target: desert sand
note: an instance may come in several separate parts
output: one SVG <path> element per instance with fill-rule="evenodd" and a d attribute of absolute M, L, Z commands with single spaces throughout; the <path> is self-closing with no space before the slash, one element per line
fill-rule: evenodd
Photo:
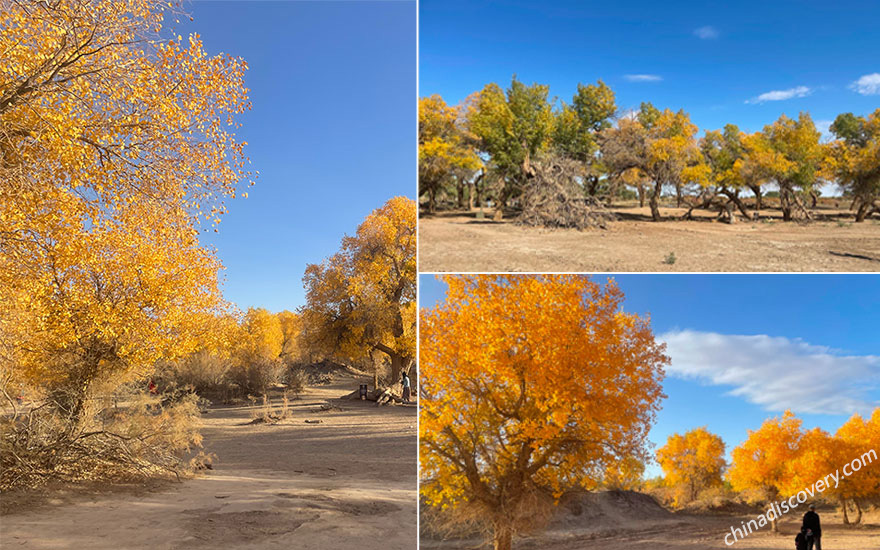
<path fill-rule="evenodd" d="M 665 221 L 651 222 L 648 207 L 628 206 L 613 209 L 620 218 L 603 230 L 547 229 L 520 226 L 508 219 L 493 223 L 491 210 L 486 210 L 484 219 L 477 219 L 476 212 L 453 212 L 421 216 L 419 223 L 419 263 L 422 272 L 449 272 L 568 271 L 572 272 L 717 271 L 877 271 L 880 267 L 880 219 L 853 224 L 851 213 L 830 206 L 820 210 L 821 220 L 805 224 L 780 221 L 779 211 L 760 211 L 761 221 L 743 221 L 733 224 L 712 221 L 714 213 L 695 210 L 696 221 L 683 221 L 672 219 L 685 213 L 684 209 L 660 208 Z M 674 254 L 675 263 L 667 263 L 670 254 Z"/>
<path fill-rule="evenodd" d="M 292 416 L 274 425 L 252 424 L 252 407 L 217 407 L 203 416 L 204 451 L 217 455 L 212 470 L 179 483 L 162 483 L 158 487 L 94 492 L 57 492 L 37 504 L 21 502 L 22 509 L 0 517 L 3 549 L 134 549 L 171 550 L 190 548 L 270 549 L 327 549 L 349 547 L 367 550 L 413 549 L 416 545 L 417 489 L 416 455 L 417 441 L 417 410 L 415 406 L 378 406 L 372 402 L 338 400 L 364 380 L 349 376 L 325 386 L 310 387 L 291 404 Z"/>
<path fill-rule="evenodd" d="M 723 539 L 732 526 L 741 527 L 741 522 L 756 517 L 751 513 L 698 515 L 668 512 L 642 494 L 625 492 L 617 495 L 602 493 L 590 495 L 579 504 L 575 513 L 563 505 L 545 530 L 514 540 L 514 550 L 539 550 L 550 548 L 557 550 L 706 550 L 738 548 L 756 550 L 790 550 L 794 548 L 794 538 L 800 526 L 802 512 L 792 513 L 780 521 L 778 534 L 770 532 L 768 527 L 728 546 Z M 843 526 L 841 515 L 828 506 L 824 508 L 820 506 L 818 510 L 822 520 L 823 530 L 822 545 L 824 550 L 875 550 L 880 547 L 880 513 L 874 512 L 865 515 L 860 525 Z M 491 544 L 484 546 L 482 539 L 472 538 L 444 540 L 438 535 L 423 535 L 420 548 L 424 550 L 472 550 L 478 548 L 491 548 Z"/>

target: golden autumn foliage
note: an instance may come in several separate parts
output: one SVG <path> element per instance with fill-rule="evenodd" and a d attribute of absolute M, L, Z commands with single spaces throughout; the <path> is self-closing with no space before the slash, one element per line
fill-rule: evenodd
<path fill-rule="evenodd" d="M 740 491 L 754 489 L 765 491 L 769 498 L 775 498 L 784 490 L 787 480 L 785 464 L 795 456 L 802 435 L 801 430 L 802 421 L 794 416 L 791 411 L 786 411 L 781 418 L 767 419 L 758 430 L 749 431 L 747 440 L 732 450 L 732 463 L 728 473 L 729 479 L 734 490 Z"/>
<path fill-rule="evenodd" d="M 240 352 L 247 357 L 253 360 L 262 359 L 276 359 L 281 355 L 284 342 L 284 335 L 280 318 L 263 308 L 250 308 L 246 313 L 241 324 L 242 332 L 237 345 Z"/>
<path fill-rule="evenodd" d="M 287 361 L 298 360 L 301 355 L 301 350 L 299 345 L 300 337 L 302 330 L 302 319 L 300 314 L 286 310 L 277 314 L 281 329 L 282 335 L 282 342 L 280 356 Z"/>
<path fill-rule="evenodd" d="M 710 432 L 704 426 L 681 434 L 676 433 L 669 436 L 665 445 L 657 450 L 657 460 L 664 472 L 666 485 L 674 490 L 673 498 L 675 507 L 696 499 L 701 490 L 722 485 L 722 474 L 726 464 L 724 457 L 725 445 L 720 437 Z"/>
<path fill-rule="evenodd" d="M 303 282 L 306 292 L 306 304 L 302 309 L 302 322 L 311 345 L 329 354 L 356 359 L 368 357 L 372 351 L 379 351 L 390 359 L 392 370 L 392 383 L 397 382 L 402 371 L 408 370 L 415 357 L 416 295 L 416 204 L 406 197 L 395 197 L 371 213 L 359 226 L 355 235 L 344 237 L 340 251 L 319 263 L 307 266 Z"/>
<path fill-rule="evenodd" d="M 603 483 L 609 469 L 624 462 L 625 469 L 646 459 L 646 437 L 662 397 L 663 368 L 667 361 L 662 345 L 655 342 L 648 320 L 622 311 L 623 295 L 612 281 L 603 286 L 576 275 L 514 276 L 444 276 L 448 289 L 445 302 L 422 312 L 420 327 L 420 367 L 423 373 L 420 421 L 421 493 L 428 503 L 480 519 L 481 524 L 493 530 L 497 549 L 509 549 L 512 535 L 532 528 L 555 499 L 574 487 L 594 488 Z"/>
<path fill-rule="evenodd" d="M 468 180 L 482 166 L 482 162 L 468 142 L 472 140 L 459 122 L 460 115 L 459 109 L 447 105 L 439 95 L 419 99 L 419 181 L 420 193 L 427 193 L 429 197 L 429 211 L 434 212 L 436 195 L 443 185 L 453 179 Z"/>
<path fill-rule="evenodd" d="M 869 418 L 864 418 L 856 413 L 834 433 L 834 439 L 837 443 L 835 456 L 843 459 L 838 461 L 838 465 L 864 456 L 871 451 L 880 454 L 880 408 L 875 408 Z M 864 467 L 854 475 L 850 476 L 843 480 L 836 494 L 842 503 L 844 511 L 844 521 L 849 522 L 846 512 L 847 501 L 855 502 L 859 517 L 854 521 L 858 522 L 861 517 L 860 500 L 876 499 L 880 494 L 880 465 L 875 457 L 873 463 Z"/>
<path fill-rule="evenodd" d="M 784 221 L 790 221 L 797 212 L 808 218 L 811 217 L 803 202 L 803 196 L 811 193 L 818 179 L 825 156 L 825 151 L 819 140 L 821 135 L 808 113 L 801 113 L 796 121 L 784 115 L 775 122 L 767 126 L 760 132 L 746 136 L 743 141 L 746 149 L 744 169 L 760 178 L 775 181 L 779 188 L 781 205 Z"/>
<path fill-rule="evenodd" d="M 728 477 L 735 491 L 760 491 L 769 500 L 788 497 L 813 485 L 830 474 L 839 473 L 839 484 L 827 487 L 822 493 L 825 498 L 839 499 L 844 511 L 844 522 L 849 522 L 846 511 L 848 503 L 853 503 L 859 513 L 858 522 L 861 516 L 860 502 L 875 498 L 880 494 L 880 475 L 875 463 L 866 465 L 859 471 L 846 476 L 842 468 L 857 459 L 863 459 L 869 451 L 880 449 L 880 409 L 875 409 L 868 420 L 856 413 L 832 435 L 819 428 L 804 431 L 801 420 L 788 410 L 781 418 L 768 419 L 757 431 L 750 431 L 747 440 L 733 450 Z"/>
<path fill-rule="evenodd" d="M 680 191 L 682 185 L 689 183 L 704 185 L 709 183 L 711 168 L 704 160 L 696 138 L 697 128 L 684 111 L 674 112 L 668 109 L 660 111 L 649 104 L 644 104 L 636 117 L 620 119 L 616 127 L 605 129 L 601 136 L 603 161 L 614 178 L 622 177 L 625 172 L 635 171 L 655 185 L 649 201 L 653 220 L 660 221 L 659 201 L 663 186 L 675 186 Z"/>
<path fill-rule="evenodd" d="M 857 210 L 855 221 L 862 222 L 872 213 L 880 211 L 880 109 L 876 109 L 866 117 L 857 117 L 850 113 L 840 114 L 830 128 L 837 138 L 828 145 L 828 152 L 824 169 L 827 176 L 835 180 L 852 195 Z"/>
<path fill-rule="evenodd" d="M 578 182 L 583 195 L 611 202 L 631 199 L 635 189 L 641 207 L 649 197 L 652 219 L 659 220 L 660 197 L 674 188 L 676 207 L 690 207 L 684 218 L 689 219 L 694 209 L 716 209 L 732 223 L 737 209 L 747 220 L 756 217 L 744 198 L 753 194 L 755 211 L 765 208 L 764 193 L 779 190 L 779 207 L 785 221 L 800 217 L 811 220 L 819 199 L 819 186 L 834 182 L 852 201 L 856 222 L 880 213 L 880 164 L 877 156 L 880 131 L 880 110 L 860 117 L 849 112 L 839 115 L 830 129 L 837 139 L 825 144 L 808 112 L 800 113 L 796 119 L 783 116 L 756 133 L 744 134 L 732 123 L 719 130 L 708 130 L 698 139 L 699 130 L 684 110 L 660 109 L 644 101 L 635 112 L 619 114 L 612 89 L 601 81 L 590 85 L 579 84 L 570 103 L 552 97 L 548 86 L 540 83 L 526 84 L 514 77 L 506 89 L 493 82 L 469 96 L 460 109 L 448 107 L 438 94 L 420 99 L 420 196 L 427 196 L 428 211 L 434 212 L 437 194 L 461 174 L 460 164 L 451 161 L 478 157 L 483 166 L 479 177 L 467 172 L 468 183 L 477 189 L 479 201 L 490 198 L 503 209 L 510 200 L 520 207 L 519 197 L 535 177 L 534 166 L 550 155 L 578 165 Z M 427 139 L 429 128 L 457 128 L 455 142 Z M 465 208 L 462 185 L 458 185 L 458 208 Z"/>
<path fill-rule="evenodd" d="M 248 180 L 242 146 L 233 136 L 234 116 L 249 108 L 243 75 L 247 65 L 238 58 L 208 55 L 196 34 L 187 38 L 164 36 L 162 27 L 167 5 L 150 0 L 25 2 L 2 1 L 0 13 L 0 259 L 0 317 L 11 324 L 0 329 L 6 347 L 14 349 L 14 370 L 31 384 L 67 393 L 74 416 L 94 380 L 119 377 L 119 381 L 150 368 L 157 359 L 178 357 L 195 349 L 203 321 L 223 307 L 216 282 L 220 261 L 198 241 L 199 220 L 217 222 L 240 180 Z"/>

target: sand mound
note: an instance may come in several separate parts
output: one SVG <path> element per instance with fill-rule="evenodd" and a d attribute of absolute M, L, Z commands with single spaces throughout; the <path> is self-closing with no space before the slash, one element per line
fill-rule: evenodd
<path fill-rule="evenodd" d="M 564 498 L 546 528 L 547 531 L 568 531 L 597 533 L 617 531 L 628 528 L 639 522 L 651 522 L 669 520 L 674 518 L 672 513 L 661 506 L 652 496 L 632 491 L 620 491 L 615 490 L 587 493 L 575 493 Z M 420 508 L 421 522 L 420 527 L 422 539 L 467 539 L 479 536 L 477 529 L 460 529 L 449 532 L 442 528 L 445 522 L 444 512 L 432 508 L 423 502 Z"/>
<path fill-rule="evenodd" d="M 661 506 L 652 496 L 632 491 L 620 491 L 614 490 L 572 495 L 564 500 L 548 526 L 552 529 L 563 528 L 576 528 L 600 531 L 627 526 L 637 521 L 670 519 L 673 514 Z"/>
<path fill-rule="evenodd" d="M 323 361 L 302 367 L 308 378 L 308 383 L 310 386 L 331 384 L 334 380 L 345 377 L 354 376 L 364 376 L 368 374 L 348 365 L 341 364 L 328 360 Z"/>

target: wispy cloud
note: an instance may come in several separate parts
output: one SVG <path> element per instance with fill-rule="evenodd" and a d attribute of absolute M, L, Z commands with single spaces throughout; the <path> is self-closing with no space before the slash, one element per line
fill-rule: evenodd
<path fill-rule="evenodd" d="M 761 103 L 769 101 L 777 101 L 786 100 L 794 98 L 798 98 L 807 96 L 811 94 L 813 90 L 811 88 L 804 86 L 797 86 L 797 87 L 785 90 L 775 90 L 761 94 L 755 98 L 746 101 L 746 103 Z"/>
<path fill-rule="evenodd" d="M 623 76 L 627 81 L 634 82 L 657 82 L 663 80 L 661 76 L 652 74 L 628 74 Z"/>
<path fill-rule="evenodd" d="M 693 34 L 701 39 L 714 39 L 719 37 L 719 31 L 712 26 L 704 26 L 694 30 Z"/>
<path fill-rule="evenodd" d="M 848 414 L 869 411 L 880 404 L 870 393 L 880 387 L 880 356 L 868 355 L 846 355 L 825 346 L 813 345 L 802 340 L 762 335 L 731 335 L 685 330 L 668 332 L 659 338 L 666 342 L 671 362 L 667 372 L 672 376 L 697 380 L 714 385 L 731 386 L 730 395 L 739 396 L 770 411 L 792 410 L 799 413 Z"/>
<path fill-rule="evenodd" d="M 862 95 L 880 95 L 880 73 L 871 73 L 873 74 L 868 74 L 861 77 L 857 80 L 850 84 L 849 88 Z"/>
<path fill-rule="evenodd" d="M 821 119 L 815 121 L 816 128 L 822 135 L 822 140 L 828 140 L 833 137 L 830 131 L 830 127 L 834 122 L 831 120 L 825 120 Z"/>

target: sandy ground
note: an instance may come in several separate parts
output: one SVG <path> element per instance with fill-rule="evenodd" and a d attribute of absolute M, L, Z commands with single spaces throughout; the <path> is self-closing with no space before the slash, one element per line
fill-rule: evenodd
<path fill-rule="evenodd" d="M 419 268 L 421 272 L 531 271 L 611 272 L 681 271 L 880 271 L 880 219 L 855 224 L 847 212 L 828 208 L 820 211 L 824 220 L 806 224 L 781 222 L 777 211 L 761 211 L 762 221 L 730 224 L 711 221 L 712 213 L 702 211 L 700 220 L 651 222 L 649 208 L 616 207 L 621 220 L 611 223 L 606 230 L 549 229 L 521 227 L 511 221 L 493 222 L 489 210 L 485 219 L 477 219 L 474 212 L 444 213 L 421 217 L 419 221 Z M 661 208 L 663 216 L 680 216 L 684 209 Z M 672 252 L 676 261 L 671 264 L 664 262 Z"/>
<path fill-rule="evenodd" d="M 740 527 L 740 522 L 749 518 L 742 516 L 719 517 L 715 516 L 676 516 L 666 521 L 634 521 L 629 527 L 597 532 L 587 530 L 549 531 L 533 537 L 519 539 L 514 545 L 514 550 L 536 550 L 550 548 L 557 550 L 641 550 L 705 550 L 739 548 L 757 550 L 792 550 L 794 546 L 794 537 L 800 525 L 799 519 L 787 519 L 780 522 L 780 534 L 772 534 L 768 528 L 752 534 L 730 546 L 725 544 L 724 537 L 733 525 Z M 860 526 L 842 526 L 839 514 L 824 513 L 820 510 L 823 523 L 822 547 L 826 550 L 875 550 L 880 548 L 880 517 L 873 517 Z M 421 550 L 466 550 L 492 547 L 475 540 L 461 541 L 442 541 L 423 540 L 420 546 Z"/>
<path fill-rule="evenodd" d="M 80 494 L 53 499 L 50 504 L 0 517 L 3 549 L 138 549 L 165 550 L 192 548 L 275 549 L 330 549 L 350 546 L 363 550 L 416 548 L 417 486 L 417 411 L 415 406 L 376 407 L 375 403 L 335 399 L 357 388 L 358 381 L 352 378 L 325 386 L 308 388 L 299 400 L 292 401 L 292 417 L 274 425 L 252 425 L 249 407 L 217 408 L 204 415 L 204 450 L 217 456 L 213 472 L 180 483 L 164 484 L 161 491 L 144 491 L 86 496 Z M 321 402 L 343 409 L 317 412 Z M 317 424 L 306 424 L 305 419 L 322 421 Z"/>

